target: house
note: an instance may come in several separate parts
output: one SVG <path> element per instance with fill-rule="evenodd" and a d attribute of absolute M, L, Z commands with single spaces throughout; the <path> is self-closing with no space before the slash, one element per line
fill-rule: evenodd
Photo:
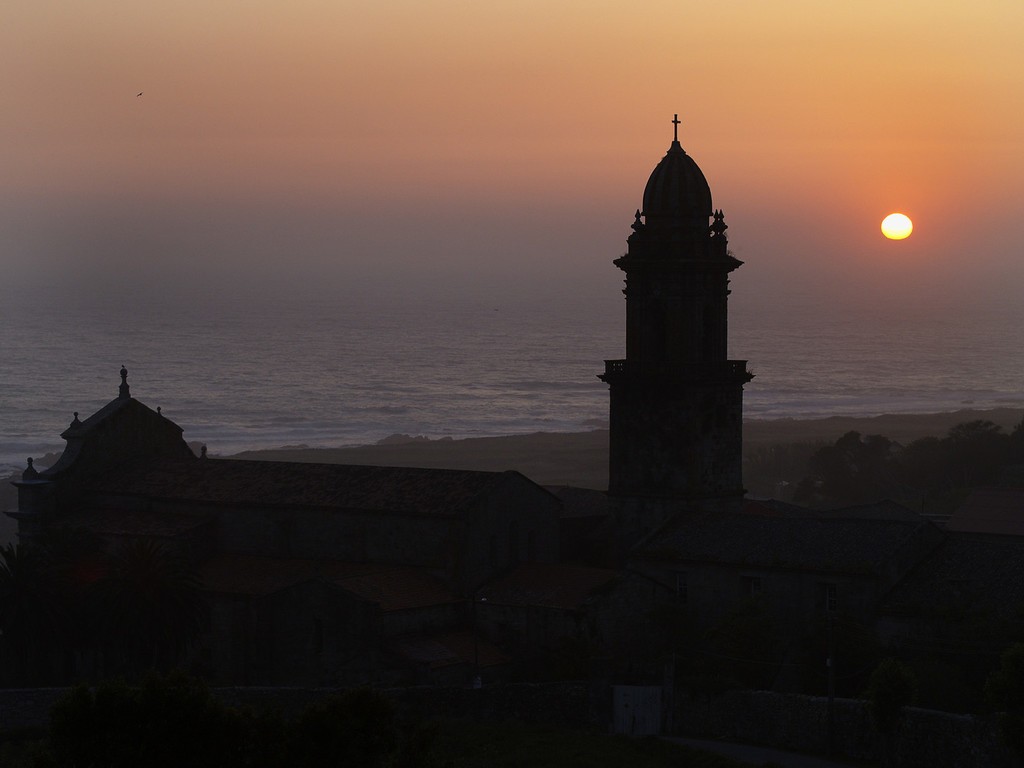
<path fill-rule="evenodd" d="M 629 567 L 674 590 L 678 600 L 703 628 L 711 627 L 743 600 L 762 598 L 779 627 L 790 628 L 789 642 L 818 616 L 826 612 L 840 613 L 866 626 L 873 624 L 877 605 L 890 590 L 941 543 L 942 533 L 933 523 L 891 501 L 825 512 L 774 502 L 747 502 L 742 510 L 731 514 L 691 514 L 678 516 L 635 547 Z"/>

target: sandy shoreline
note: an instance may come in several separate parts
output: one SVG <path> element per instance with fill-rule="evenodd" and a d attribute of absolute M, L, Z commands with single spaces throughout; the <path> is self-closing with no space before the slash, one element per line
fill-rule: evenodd
<path fill-rule="evenodd" d="M 604 488 L 607 482 L 608 436 L 607 429 L 578 433 L 546 433 L 453 440 L 425 440 L 345 448 L 291 448 L 243 452 L 230 457 L 261 460 L 406 466 L 494 471 L 514 469 L 541 484 Z M 1024 410 L 1007 408 L 991 410 L 964 410 L 948 413 L 924 414 L 894 414 L 863 418 L 837 416 L 820 419 L 751 420 L 744 423 L 744 449 L 748 452 L 767 446 L 796 443 L 831 443 L 851 429 L 866 434 L 880 434 L 902 443 L 928 436 L 944 436 L 953 425 L 974 420 L 988 420 L 1000 425 L 1008 433 L 1024 418 Z"/>

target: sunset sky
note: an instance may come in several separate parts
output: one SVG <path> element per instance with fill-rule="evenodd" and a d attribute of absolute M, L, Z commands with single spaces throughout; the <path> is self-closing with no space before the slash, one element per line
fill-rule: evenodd
<path fill-rule="evenodd" d="M 748 264 L 734 278 L 738 293 L 830 291 L 882 297 L 1019 296 L 1024 288 L 1024 45 L 1024 4 L 1017 0 L 823 3 L 818 0 L 623 3 L 618 0 L 482 2 L 371 0 L 75 2 L 36 1 L 8 3 L 0 30 L 0 258 L 8 279 L 130 287 L 157 278 L 169 284 L 273 279 L 277 285 L 442 285 L 449 289 L 499 290 L 539 282 L 599 291 L 622 278 L 609 262 L 621 254 L 648 175 L 670 145 L 673 113 L 680 113 L 680 142 L 702 168 L 726 217 L 734 253 Z M 893 210 L 911 216 L 915 233 L 902 243 L 882 239 L 878 223 Z"/>

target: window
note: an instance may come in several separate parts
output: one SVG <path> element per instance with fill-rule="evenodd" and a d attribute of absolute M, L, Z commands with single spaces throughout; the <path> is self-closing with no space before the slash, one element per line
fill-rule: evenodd
<path fill-rule="evenodd" d="M 320 655 L 324 649 L 324 626 L 323 621 L 319 618 L 313 618 L 313 654 Z"/>
<path fill-rule="evenodd" d="M 761 577 L 751 576 L 741 576 L 742 592 L 743 596 L 751 597 L 755 597 L 762 594 L 762 581 Z"/>
<path fill-rule="evenodd" d="M 830 612 L 835 612 L 838 608 L 837 584 L 826 584 L 826 609 Z"/>
<path fill-rule="evenodd" d="M 832 613 L 837 611 L 838 607 L 838 589 L 836 583 L 821 583 L 820 588 L 821 598 L 819 604 L 826 612 Z"/>
<path fill-rule="evenodd" d="M 675 590 L 677 602 L 684 605 L 688 603 L 688 591 L 687 572 L 675 572 Z"/>

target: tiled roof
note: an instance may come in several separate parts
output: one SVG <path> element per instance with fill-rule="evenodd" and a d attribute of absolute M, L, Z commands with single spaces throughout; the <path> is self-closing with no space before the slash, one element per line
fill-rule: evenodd
<path fill-rule="evenodd" d="M 561 518 L 586 517 L 597 517 L 609 515 L 609 498 L 605 492 L 591 489 L 578 488 L 570 486 L 543 486 L 562 502 Z"/>
<path fill-rule="evenodd" d="M 773 499 L 748 499 L 743 500 L 742 513 L 746 515 L 768 517 L 807 517 L 810 511 L 805 508 Z"/>
<path fill-rule="evenodd" d="M 1024 539 L 1016 537 L 1002 537 L 955 533 L 948 533 L 939 547 L 898 584 L 886 600 L 884 610 L 888 613 L 927 611 L 953 605 L 967 605 L 973 610 L 1018 618 L 1024 602 Z"/>
<path fill-rule="evenodd" d="M 1016 536 L 1024 536 L 1024 488 L 980 488 L 973 490 L 967 499 L 952 515 L 946 525 L 948 530 L 964 532 L 987 533 Z"/>
<path fill-rule="evenodd" d="M 839 572 L 876 573 L 887 560 L 916 536 L 921 528 L 931 524 L 916 516 L 910 519 L 879 519 L 868 517 L 840 517 L 833 513 L 804 512 L 804 516 L 788 515 L 779 517 L 762 514 L 711 514 L 682 517 L 665 526 L 639 545 L 635 552 L 642 559 L 700 562 L 768 567 L 799 568 Z"/>
<path fill-rule="evenodd" d="M 325 576 L 330 582 L 363 599 L 378 604 L 381 610 L 385 612 L 406 610 L 461 601 L 437 579 L 418 569 L 403 567 L 389 567 L 361 573 L 335 576 L 325 571 Z"/>
<path fill-rule="evenodd" d="M 293 558 L 275 558 L 251 555 L 220 555 L 204 563 L 200 569 L 200 579 L 206 589 L 212 592 L 258 596 L 271 594 L 289 587 L 318 577 L 318 564 L 316 560 Z M 356 573 L 358 568 L 367 569 L 374 566 L 352 566 Z"/>
<path fill-rule="evenodd" d="M 308 507 L 390 512 L 418 515 L 457 515 L 467 510 L 481 497 L 515 478 L 522 482 L 530 482 L 517 473 L 281 462 L 206 459 L 194 461 L 161 461 L 142 466 L 125 466 L 89 482 L 89 490 L 197 503 L 257 506 Z"/>
<path fill-rule="evenodd" d="M 916 512 L 897 502 L 888 499 L 875 502 L 845 507 L 819 512 L 819 516 L 824 519 L 879 520 L 898 521 L 919 524 L 924 518 Z"/>
<path fill-rule="evenodd" d="M 398 655 L 407 660 L 437 668 L 459 664 L 475 665 L 484 668 L 507 664 L 511 660 L 509 656 L 488 641 L 469 632 L 463 632 L 428 636 L 411 636 L 394 639 L 389 644 L 389 648 Z"/>
<path fill-rule="evenodd" d="M 277 558 L 249 555 L 221 555 L 205 563 L 200 570 L 201 581 L 209 591 L 226 594 L 267 595 L 307 581 L 318 580 L 332 584 L 360 599 L 377 604 L 382 612 L 405 610 L 459 601 L 437 578 L 420 569 L 338 561 L 291 558 Z"/>
<path fill-rule="evenodd" d="M 869 503 L 825 510 L 813 509 L 773 499 L 746 499 L 743 504 L 742 515 L 769 517 L 803 519 L 812 518 L 834 520 L 842 519 L 877 520 L 890 520 L 919 523 L 921 518 L 916 512 L 899 503 L 888 499 Z"/>
<path fill-rule="evenodd" d="M 498 604 L 515 605 L 531 605 L 569 609 L 579 608 L 597 591 L 612 584 L 621 577 L 620 571 L 569 565 L 530 563 L 521 565 L 508 575 L 488 585 L 479 591 L 479 598 Z"/>

